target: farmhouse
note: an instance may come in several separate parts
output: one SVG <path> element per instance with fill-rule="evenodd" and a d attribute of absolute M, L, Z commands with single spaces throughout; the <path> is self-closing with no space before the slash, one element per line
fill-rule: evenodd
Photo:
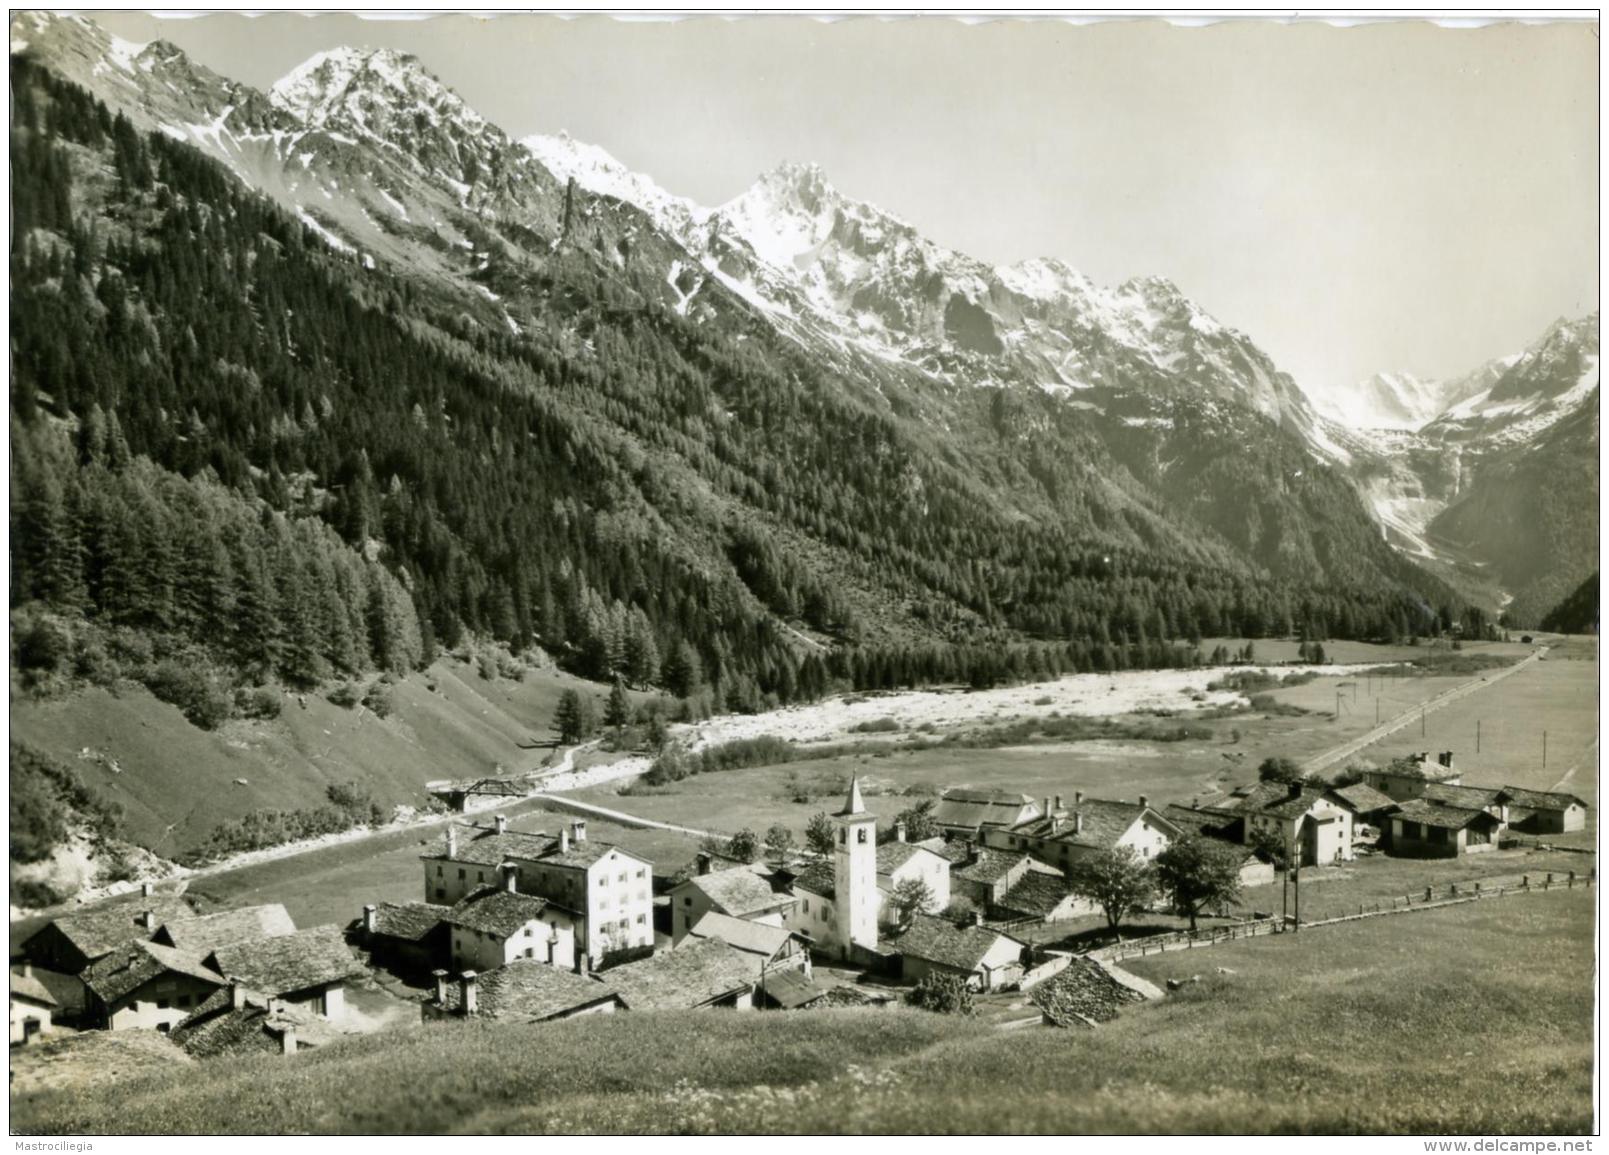
<path fill-rule="evenodd" d="M 1508 820 L 1515 829 L 1532 834 L 1559 833 L 1584 829 L 1587 804 L 1574 794 L 1529 790 L 1505 785 L 1499 793 L 1508 813 Z"/>
<path fill-rule="evenodd" d="M 1354 844 L 1375 840 L 1378 834 L 1371 834 L 1367 830 L 1380 831 L 1386 822 L 1388 814 L 1396 805 L 1395 800 L 1364 782 L 1359 782 L 1351 785 L 1335 788 L 1333 792 L 1339 801 L 1352 811 L 1354 822 Z"/>
<path fill-rule="evenodd" d="M 1244 846 L 1244 820 L 1232 811 L 1175 804 L 1171 804 L 1163 808 L 1162 814 L 1187 834 Z M 1240 865 L 1239 880 L 1243 886 L 1254 886 L 1272 883 L 1275 876 L 1274 866 L 1248 850 Z"/>
<path fill-rule="evenodd" d="M 57 1000 L 34 974 L 31 964 L 24 963 L 21 968 L 10 972 L 10 1045 L 27 1044 L 53 1032 L 53 1016 L 58 1006 Z"/>
<path fill-rule="evenodd" d="M 450 954 L 452 970 L 491 971 L 519 958 L 532 959 L 554 967 L 571 968 L 586 961 L 585 952 L 577 952 L 577 916 L 544 898 L 519 893 L 513 889 L 516 875 L 511 863 L 505 870 L 505 885 L 475 890 L 455 904 L 443 918 L 449 929 Z"/>
<path fill-rule="evenodd" d="M 612 844 L 587 839 L 585 820 L 575 819 L 556 836 L 509 831 L 506 817 L 498 814 L 493 828 L 450 825 L 440 846 L 422 856 L 425 874 L 425 901 L 450 906 L 480 887 L 500 884 L 503 863 L 516 864 L 518 892 L 545 898 L 580 916 L 576 936 L 594 967 L 608 958 L 653 950 L 651 864 Z"/>
<path fill-rule="evenodd" d="M 648 959 L 617 966 L 603 977 L 629 1010 L 673 1010 L 711 1006 L 752 1009 L 754 985 L 750 963 L 720 938 L 706 938 L 691 942 Z"/>
<path fill-rule="evenodd" d="M 216 949 L 254 940 L 291 934 L 297 929 L 283 905 L 270 904 L 243 908 L 167 922 L 157 931 L 152 941 L 204 957 Z"/>
<path fill-rule="evenodd" d="M 756 992 L 756 1001 L 762 1006 L 770 1006 L 785 1010 L 799 1009 L 814 1003 L 829 993 L 829 988 L 817 985 L 803 970 L 786 970 L 779 973 L 765 975 L 760 982 Z"/>
<path fill-rule="evenodd" d="M 414 902 L 394 903 L 366 904 L 362 919 L 354 929 L 357 941 L 368 951 L 372 964 L 392 968 L 402 973 L 418 974 L 430 971 L 451 955 L 451 932 L 445 919 L 452 908 L 435 904 Z"/>
<path fill-rule="evenodd" d="M 950 872 L 952 894 L 963 897 L 984 908 L 995 905 L 1028 874 L 1035 860 L 1025 852 L 1001 850 L 977 845 L 954 842 L 951 846 L 963 846 L 969 853 L 958 863 L 952 864 Z"/>
<path fill-rule="evenodd" d="M 678 950 L 698 941 L 719 938 L 738 953 L 751 968 L 754 976 L 770 975 L 786 970 L 802 970 L 807 976 L 811 968 L 810 960 L 798 934 L 786 928 L 737 918 L 718 912 L 712 911 L 705 914 L 691 929 Z"/>
<path fill-rule="evenodd" d="M 1030 871 L 996 902 L 991 904 L 989 913 L 1008 919 L 1030 919 L 1045 923 L 1062 921 L 1098 912 L 1094 902 L 1070 890 L 1068 881 L 1058 874 Z"/>
<path fill-rule="evenodd" d="M 423 1021 L 471 1017 L 530 1023 L 553 1021 L 583 1015 L 613 1013 L 624 1005 L 616 992 L 598 979 L 549 966 L 534 960 L 518 959 L 484 976 L 468 970 L 455 982 L 449 981 L 446 970 L 437 970 L 434 997 L 421 1005 Z"/>
<path fill-rule="evenodd" d="M 896 826 L 896 840 L 878 845 L 876 852 L 877 885 L 880 893 L 879 914 L 886 917 L 887 899 L 895 888 L 904 883 L 915 880 L 926 885 L 932 896 L 927 912 L 942 910 L 949 905 L 951 894 L 951 865 L 948 859 L 929 848 L 905 841 L 903 826 Z"/>
<path fill-rule="evenodd" d="M 1454 806 L 1420 799 L 1414 799 L 1402 803 L 1391 816 L 1390 851 L 1396 855 L 1416 857 L 1451 857 L 1494 849 L 1501 822 L 1487 810 Z"/>
<path fill-rule="evenodd" d="M 1242 837 L 1244 844 L 1253 846 L 1259 834 L 1276 839 L 1281 846 L 1298 851 L 1300 865 L 1318 865 L 1352 860 L 1354 856 L 1353 810 L 1329 788 L 1310 786 L 1300 783 L 1260 782 L 1237 788 L 1230 798 L 1215 808 L 1222 813 L 1238 815 L 1243 820 Z"/>
<path fill-rule="evenodd" d="M 1012 792 L 961 788 L 952 788 L 943 792 L 931 813 L 932 819 L 946 835 L 972 836 L 982 829 L 1005 829 L 1041 816 L 1045 811 L 1029 796 Z"/>
<path fill-rule="evenodd" d="M 786 873 L 772 873 L 756 866 L 746 865 L 698 875 L 672 888 L 669 893 L 672 906 L 672 938 L 677 944 L 704 915 L 712 911 L 747 920 L 783 927 L 796 900 L 787 883 Z"/>
<path fill-rule="evenodd" d="M 834 941 L 833 932 L 836 917 L 832 905 L 836 885 L 834 863 L 825 860 L 812 863 L 791 878 L 790 887 L 796 902 L 783 912 L 783 926 L 812 942 L 823 944 Z"/>
<path fill-rule="evenodd" d="M 981 919 L 962 927 L 936 916 L 916 915 L 904 931 L 889 944 L 901 956 L 902 977 L 909 982 L 918 982 L 932 973 L 961 976 L 972 989 L 986 991 L 998 989 L 1021 978 L 1023 971 L 1021 959 L 1025 944 L 1009 935 L 981 926 Z"/>
<path fill-rule="evenodd" d="M 1077 792 L 1071 810 L 1053 808 L 1049 814 L 1003 830 L 985 830 L 983 840 L 988 847 L 1025 852 L 1066 872 L 1081 860 L 1118 846 L 1130 846 L 1141 858 L 1152 859 L 1182 832 L 1148 804 L 1143 795 L 1137 803 L 1090 799 Z"/>
<path fill-rule="evenodd" d="M 206 960 L 219 974 L 254 993 L 304 1007 L 329 1019 L 339 1018 L 343 1012 L 345 980 L 361 971 L 338 927 L 327 924 L 287 935 L 227 946 L 214 951 Z"/>
<path fill-rule="evenodd" d="M 78 975 L 93 962 L 131 943 L 149 940 L 164 922 L 194 917 L 195 910 L 182 898 L 145 894 L 131 901 L 121 901 L 98 910 L 61 916 L 50 921 L 22 944 L 20 953 L 38 965 L 63 974 Z"/>
<path fill-rule="evenodd" d="M 343 1032 L 304 1008 L 254 996 L 236 983 L 215 992 L 170 1031 L 170 1038 L 193 1058 L 242 1057 L 260 1054 L 294 1054 L 301 1049 L 317 1048 L 343 1036 Z"/>
<path fill-rule="evenodd" d="M 152 942 L 134 942 L 102 957 L 84 971 L 83 980 L 90 996 L 89 1022 L 111 1030 L 146 1028 L 166 1033 L 215 991 L 226 985 L 225 977 L 197 956 Z"/>
<path fill-rule="evenodd" d="M 1434 783 L 1456 785 L 1461 782 L 1461 771 L 1455 768 L 1453 751 L 1445 751 L 1433 756 L 1426 751 L 1398 760 L 1383 768 L 1366 771 L 1363 779 L 1366 784 L 1399 802 L 1420 797 L 1427 785 Z"/>

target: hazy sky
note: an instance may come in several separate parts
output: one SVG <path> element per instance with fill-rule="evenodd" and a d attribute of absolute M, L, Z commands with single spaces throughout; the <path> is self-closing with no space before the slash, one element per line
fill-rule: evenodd
<path fill-rule="evenodd" d="M 837 188 L 907 218 L 937 241 L 991 262 L 1058 256 L 1104 284 L 1147 273 L 1170 277 L 1223 321 L 1246 331 L 1310 389 L 1385 369 L 1445 376 L 1525 346 L 1553 319 L 1597 308 L 1597 27 L 1584 24 L 1455 30 L 1408 22 L 1355 27 L 1237 23 L 1187 29 L 1142 20 L 1078 26 L 1042 21 L 701 19 L 679 22 L 514 16 L 406 21 L 281 14 L 172 20 L 110 12 L 96 19 L 127 39 L 168 38 L 217 71 L 263 88 L 316 50 L 346 44 L 408 50 L 511 136 L 566 130 L 703 204 L 724 202 L 782 159 L 818 161 Z"/>

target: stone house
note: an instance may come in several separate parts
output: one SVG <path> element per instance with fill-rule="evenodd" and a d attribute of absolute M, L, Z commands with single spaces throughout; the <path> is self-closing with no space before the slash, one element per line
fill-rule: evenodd
<path fill-rule="evenodd" d="M 616 992 L 627 1010 L 671 1010 L 707 1007 L 727 1007 L 742 1010 L 752 1009 L 755 983 L 751 963 L 720 938 L 701 938 L 660 953 L 651 958 L 617 966 L 602 976 L 609 988 Z"/>
<path fill-rule="evenodd" d="M 1454 752 L 1445 751 L 1434 755 L 1428 752 L 1421 752 L 1396 761 L 1385 767 L 1366 771 L 1362 780 L 1368 785 L 1398 802 L 1420 797 L 1426 785 L 1434 783 L 1457 785 L 1461 783 L 1461 771 L 1454 766 Z"/>
<path fill-rule="evenodd" d="M 1531 790 L 1506 785 L 1499 793 L 1507 811 L 1508 821 L 1513 828 L 1530 834 L 1563 833 L 1584 829 L 1587 804 L 1574 794 Z"/>
<path fill-rule="evenodd" d="M 678 944 L 702 917 L 712 911 L 743 919 L 780 927 L 785 925 L 797 899 L 787 883 L 790 876 L 783 872 L 772 872 L 757 863 L 696 875 L 673 887 L 669 893 L 672 910 L 672 940 Z"/>
<path fill-rule="evenodd" d="M 102 957 L 85 970 L 82 977 L 89 996 L 87 1022 L 109 1030 L 144 1028 L 166 1033 L 215 992 L 227 985 L 226 977 L 199 957 L 155 942 L 134 942 Z"/>
<path fill-rule="evenodd" d="M 21 954 L 38 966 L 66 975 L 78 975 L 95 961 L 134 942 L 150 940 L 164 922 L 195 917 L 195 911 L 188 901 L 182 898 L 146 893 L 131 899 L 120 900 L 97 909 L 60 916 L 47 923 L 21 944 Z"/>
<path fill-rule="evenodd" d="M 24 963 L 10 972 L 10 1044 L 14 1046 L 31 1043 L 54 1032 L 53 1016 L 59 1005 L 56 999 L 35 975 L 31 964 Z"/>
<path fill-rule="evenodd" d="M 1188 807 L 1177 804 L 1171 804 L 1163 808 L 1163 815 L 1185 833 L 1199 837 L 1210 838 L 1244 847 L 1243 821 L 1241 817 L 1232 813 L 1193 805 Z M 1239 879 L 1242 886 L 1254 886 L 1270 884 L 1274 881 L 1276 873 L 1272 863 L 1264 861 L 1248 849 L 1240 865 Z"/>
<path fill-rule="evenodd" d="M 371 963 L 407 975 L 426 975 L 452 956 L 451 929 L 444 920 L 452 908 L 430 903 L 411 902 L 395 903 L 383 902 L 365 905 L 363 916 L 351 929 L 356 941 L 369 952 Z"/>
<path fill-rule="evenodd" d="M 984 790 L 957 787 L 945 790 L 932 809 L 931 818 L 946 836 L 974 837 L 980 829 L 1006 829 L 1042 816 L 1045 810 L 1028 795 L 1006 791 Z"/>
<path fill-rule="evenodd" d="M 170 1031 L 170 1039 L 193 1058 L 246 1057 L 261 1054 L 291 1055 L 327 1044 L 346 1035 L 316 1013 L 302 1007 L 251 994 L 238 984 L 232 984 L 215 992 Z"/>
<path fill-rule="evenodd" d="M 1026 853 L 1067 873 L 1074 869 L 1080 861 L 1119 846 L 1131 847 L 1141 859 L 1154 859 L 1181 832 L 1141 797 L 1138 803 L 1090 799 L 1077 792 L 1071 808 L 1052 808 L 1051 813 L 1003 830 L 984 830 L 983 845 L 998 849 Z"/>
<path fill-rule="evenodd" d="M 567 970 L 586 963 L 585 951 L 578 951 L 578 916 L 544 898 L 515 891 L 515 867 L 507 865 L 504 885 L 478 889 L 465 896 L 442 917 L 449 931 L 450 969 L 459 972 L 469 970 L 486 973 L 522 957 Z"/>
<path fill-rule="evenodd" d="M 1413 799 L 1400 804 L 1390 817 L 1391 830 L 1389 846 L 1392 854 L 1407 857 L 1453 857 L 1495 849 L 1501 827 L 1499 819 L 1486 810 L 1456 806 L 1419 799 Z"/>
<path fill-rule="evenodd" d="M 901 956 L 901 975 L 905 981 L 915 983 L 932 974 L 948 974 L 960 977 L 974 990 L 986 991 L 996 990 L 1020 980 L 1023 973 L 1022 956 L 1026 945 L 1008 934 L 982 926 L 980 918 L 959 926 L 943 918 L 918 914 L 888 945 Z"/>
<path fill-rule="evenodd" d="M 1064 921 L 1100 912 L 1095 903 L 1072 890 L 1069 881 L 1061 875 L 1030 871 L 1014 886 L 989 907 L 988 914 L 1004 919 L 1030 919 L 1043 923 Z"/>
<path fill-rule="evenodd" d="M 207 964 L 227 980 L 240 985 L 253 994 L 301 1007 L 329 1019 L 339 1019 L 345 1010 L 345 981 L 361 972 L 361 967 L 351 952 L 339 927 L 325 925 L 285 935 L 222 947 L 207 957 Z"/>
<path fill-rule="evenodd" d="M 610 843 L 588 840 L 585 820 L 574 819 L 555 836 L 509 831 L 505 816 L 498 815 L 492 828 L 450 825 L 442 842 L 423 858 L 426 903 L 453 905 L 477 888 L 501 884 L 503 863 L 515 864 L 518 892 L 544 898 L 580 916 L 577 938 L 593 967 L 608 959 L 626 957 L 654 949 L 652 864 Z"/>
<path fill-rule="evenodd" d="M 738 953 L 751 968 L 756 979 L 789 970 L 800 970 L 809 976 L 811 965 L 809 954 L 798 934 L 786 928 L 738 918 L 711 910 L 693 926 L 677 950 L 697 941 L 719 938 Z"/>
<path fill-rule="evenodd" d="M 1351 809 L 1353 816 L 1353 834 L 1354 850 L 1358 845 L 1378 842 L 1388 828 L 1389 812 L 1395 808 L 1396 800 L 1364 782 L 1359 782 L 1343 787 L 1336 787 L 1333 792 L 1339 801 Z"/>
<path fill-rule="evenodd" d="M 420 1006 L 423 1021 L 476 1017 L 493 1020 L 531 1023 L 546 1022 L 592 1014 L 611 1014 L 624 1007 L 619 995 L 610 986 L 595 977 L 553 967 L 536 960 L 519 958 L 483 976 L 472 970 L 464 972 L 456 982 L 449 980 L 446 970 L 436 970 L 434 996 Z"/>
<path fill-rule="evenodd" d="M 1259 831 L 1273 838 L 1297 856 L 1300 865 L 1323 865 L 1354 860 L 1353 809 L 1328 787 L 1316 787 L 1298 783 L 1260 782 L 1237 788 L 1228 799 L 1212 808 L 1218 812 L 1241 819 L 1243 844 L 1254 845 Z"/>
<path fill-rule="evenodd" d="M 949 905 L 951 897 L 951 865 L 948 859 L 928 847 L 905 841 L 903 826 L 896 826 L 896 839 L 878 845 L 876 849 L 876 878 L 879 895 L 879 917 L 886 923 L 891 916 L 888 899 L 897 886 L 909 881 L 918 881 L 926 885 L 933 897 L 924 913 L 938 913 Z"/>

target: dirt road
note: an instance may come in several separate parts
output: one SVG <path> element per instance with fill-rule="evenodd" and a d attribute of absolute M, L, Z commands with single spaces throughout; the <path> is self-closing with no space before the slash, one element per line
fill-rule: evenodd
<path fill-rule="evenodd" d="M 1322 753 L 1306 762 L 1303 769 L 1313 772 L 1321 771 L 1347 758 L 1387 736 L 1405 727 L 1423 715 L 1435 712 L 1447 705 L 1482 689 L 1488 688 L 1537 662 L 1545 655 L 1549 647 L 1541 646 L 1535 652 L 1513 665 L 1473 677 L 1467 682 L 1452 688 L 1418 706 L 1409 709 L 1358 737 Z"/>

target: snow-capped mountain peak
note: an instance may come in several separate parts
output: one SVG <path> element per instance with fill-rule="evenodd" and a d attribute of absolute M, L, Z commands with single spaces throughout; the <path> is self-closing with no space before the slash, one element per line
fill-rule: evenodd
<path fill-rule="evenodd" d="M 268 94 L 275 105 L 312 127 L 323 127 L 329 122 L 357 118 L 360 123 L 365 113 L 379 103 L 389 103 L 405 110 L 411 105 L 426 114 L 449 112 L 471 126 L 486 123 L 457 94 L 430 74 L 414 56 L 389 49 L 363 49 L 340 47 L 316 54 L 275 83 Z"/>

